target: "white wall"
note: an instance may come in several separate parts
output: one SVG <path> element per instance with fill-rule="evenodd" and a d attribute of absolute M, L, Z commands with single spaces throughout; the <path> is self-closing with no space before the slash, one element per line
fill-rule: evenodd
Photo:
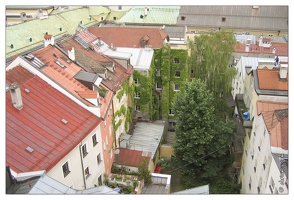
<path fill-rule="evenodd" d="M 104 162 L 103 161 L 102 144 L 100 128 L 100 124 L 78 145 L 59 162 L 49 171 L 48 170 L 47 175 L 64 184 L 75 189 L 85 189 L 84 182 L 84 173 L 81 162 L 83 161 L 84 169 L 90 165 L 90 176 L 86 180 L 86 188 L 94 187 L 94 184 L 98 184 L 98 177 L 102 174 L 102 179 L 105 172 Z M 62 167 L 68 160 L 70 164 L 70 173 L 64 178 Z M 81 161 L 80 147 L 86 143 L 88 153 Z M 94 134 L 96 134 L 98 143 L 97 145 L 93 147 L 92 136 Z M 102 162 L 98 166 L 97 156 L 100 152 Z"/>

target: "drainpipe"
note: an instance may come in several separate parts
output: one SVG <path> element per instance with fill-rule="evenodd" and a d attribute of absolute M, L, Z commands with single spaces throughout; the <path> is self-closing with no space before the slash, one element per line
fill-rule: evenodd
<path fill-rule="evenodd" d="M 86 182 L 84 174 L 84 168 L 82 154 L 81 149 L 82 145 L 80 143 L 79 147 L 80 157 L 81 159 L 82 173 L 84 185 L 84 189 L 86 189 Z"/>

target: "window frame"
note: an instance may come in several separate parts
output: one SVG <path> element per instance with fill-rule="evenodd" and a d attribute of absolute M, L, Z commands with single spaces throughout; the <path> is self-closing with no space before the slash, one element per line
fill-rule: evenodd
<path fill-rule="evenodd" d="M 180 84 L 175 83 L 174 86 L 174 91 L 180 91 Z M 177 86 L 179 87 L 176 87 Z M 177 88 L 178 88 L 178 89 L 177 90 Z"/>
<path fill-rule="evenodd" d="M 101 154 L 100 152 L 96 157 L 98 166 L 102 163 Z"/>
<path fill-rule="evenodd" d="M 140 111 L 140 105 L 135 105 L 135 109 L 136 111 Z"/>
<path fill-rule="evenodd" d="M 181 72 L 180 70 L 175 70 L 175 76 L 176 78 L 180 78 Z"/>
<path fill-rule="evenodd" d="M 68 160 L 61 166 L 63 174 L 63 178 L 66 178 L 69 173 L 71 172 L 69 160 Z M 68 171 L 65 171 L 64 168 L 65 164 Z"/>
<path fill-rule="evenodd" d="M 93 143 L 93 147 L 95 147 L 98 144 L 97 136 L 96 133 L 92 135 L 92 143 Z M 94 138 L 96 138 L 94 139 Z M 95 140 L 95 141 L 94 141 Z"/>
<path fill-rule="evenodd" d="M 91 174 L 90 171 L 90 165 L 86 167 L 84 171 L 84 175 L 87 180 Z M 86 172 L 87 170 L 87 174 Z"/>
<path fill-rule="evenodd" d="M 174 62 L 175 64 L 179 64 L 180 63 L 179 60 L 180 62 L 179 58 L 174 58 Z"/>
<path fill-rule="evenodd" d="M 87 144 L 86 142 L 85 144 L 81 146 L 82 154 L 83 158 L 84 158 L 88 155 Z"/>

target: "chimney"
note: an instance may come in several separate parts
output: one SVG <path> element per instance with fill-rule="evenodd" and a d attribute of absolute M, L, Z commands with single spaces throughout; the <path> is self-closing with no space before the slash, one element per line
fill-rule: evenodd
<path fill-rule="evenodd" d="M 245 51 L 248 52 L 250 51 L 250 44 L 246 44 Z"/>
<path fill-rule="evenodd" d="M 44 37 L 44 47 L 47 47 L 49 44 L 54 45 L 54 39 L 53 35 L 51 35 L 45 34 Z"/>
<path fill-rule="evenodd" d="M 145 17 L 148 13 L 149 10 L 146 6 L 145 8 L 144 13 Z"/>
<path fill-rule="evenodd" d="M 15 82 L 13 83 L 9 86 L 12 102 L 13 106 L 19 110 L 21 110 L 23 107 L 22 97 L 21 95 L 20 86 Z"/>
<path fill-rule="evenodd" d="M 279 75 L 280 79 L 282 79 L 286 80 L 287 76 L 288 69 L 288 65 L 284 64 L 280 64 L 280 68 Z"/>
<path fill-rule="evenodd" d="M 263 37 L 261 36 L 260 35 L 259 42 L 259 46 L 262 46 L 263 42 L 261 41 L 263 41 Z"/>
<path fill-rule="evenodd" d="M 273 48 L 272 52 L 275 56 L 276 52 L 276 48 Z"/>
<path fill-rule="evenodd" d="M 67 51 L 68 49 L 68 56 L 71 60 L 75 61 L 75 54 L 74 47 L 72 46 L 68 46 Z"/>

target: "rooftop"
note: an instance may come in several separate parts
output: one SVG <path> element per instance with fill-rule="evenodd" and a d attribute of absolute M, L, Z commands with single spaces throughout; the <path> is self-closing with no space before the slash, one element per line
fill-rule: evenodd
<path fill-rule="evenodd" d="M 130 24 L 157 24 L 176 25 L 177 21 L 177 18 L 179 14 L 180 6 L 135 6 L 129 10 L 123 17 L 116 22 L 116 23 L 123 24 L 121 23 Z"/>
<path fill-rule="evenodd" d="M 267 5 L 258 6 L 258 8 L 253 8 L 253 6 L 233 6 L 229 5 L 221 6 L 218 5 L 214 6 L 190 6 L 181 6 L 179 16 L 177 20 L 177 25 L 183 25 L 199 27 L 216 27 L 236 29 L 263 30 L 273 30 L 288 31 L 288 6 L 265 6 Z M 184 18 L 180 17 L 183 16 Z"/>
<path fill-rule="evenodd" d="M 169 194 L 170 190 L 171 175 L 165 174 L 151 173 L 151 177 L 152 183 L 144 186 L 141 191 L 141 194 Z"/>
<path fill-rule="evenodd" d="M 133 68 L 131 64 L 127 69 L 123 66 L 113 59 L 107 56 L 102 53 L 99 53 L 94 50 L 90 50 L 85 48 L 80 44 L 84 41 L 83 43 L 88 44 L 85 40 L 86 35 L 79 35 L 81 40 L 79 42 L 73 38 L 67 38 L 57 43 L 57 45 L 65 51 L 67 51 L 68 46 L 74 47 L 75 55 L 75 59 L 84 70 L 90 73 L 98 74 L 103 79 L 103 83 L 109 88 L 115 91 L 119 90 L 121 86 L 133 72 Z M 92 39 L 92 41 L 95 41 L 97 37 L 90 33 L 86 32 Z M 88 37 L 88 43 L 90 41 Z"/>
<path fill-rule="evenodd" d="M 14 82 L 18 82 L 20 86 L 23 104 L 22 110 L 17 110 L 12 104 L 9 89 L 6 93 L 6 165 L 11 167 L 16 173 L 39 170 L 44 170 L 49 171 L 58 162 L 74 148 L 79 144 L 81 140 L 89 134 L 91 130 L 97 126 L 101 121 L 101 119 L 92 114 L 64 95 L 48 84 L 39 77 L 32 74 L 19 65 L 6 72 L 6 83 L 10 84 Z M 20 77 L 18 74 L 22 74 Z"/>
<path fill-rule="evenodd" d="M 249 49 L 248 53 L 263 54 L 272 54 L 278 56 L 288 56 L 288 44 L 286 43 L 282 43 L 284 44 L 273 44 L 269 47 L 266 47 L 260 46 L 257 44 L 251 44 L 249 45 Z M 246 51 L 246 43 L 237 43 L 235 46 L 234 51 L 236 52 L 240 52 L 245 53 Z M 275 53 L 273 53 L 274 49 L 275 47 Z"/>
<path fill-rule="evenodd" d="M 56 39 L 66 34 L 70 34 L 70 35 L 74 33 L 79 23 L 82 22 L 82 25 L 87 27 L 93 25 L 97 23 L 94 19 L 90 20 L 89 15 L 89 10 L 90 9 L 76 6 L 74 9 L 65 10 L 62 12 L 58 11 L 56 14 L 52 14 L 54 11 L 50 14 L 48 18 L 44 19 L 35 19 L 15 25 L 5 27 L 6 43 L 5 51 L 6 53 L 6 58 L 11 57 L 25 51 L 43 44 L 44 36 L 46 32 L 52 34 Z M 30 43 L 30 37 L 33 40 Z M 11 48 L 11 44 L 13 44 L 13 48 Z"/>
<path fill-rule="evenodd" d="M 126 166 L 139 167 L 143 160 L 145 159 L 147 166 L 149 166 L 150 156 L 151 158 L 151 153 L 147 152 L 146 152 L 135 150 L 126 149 L 122 148 L 118 148 L 120 149 L 116 149 L 117 157 L 114 161 L 115 162 L 120 165 Z"/>
<path fill-rule="evenodd" d="M 113 44 L 114 47 L 121 47 L 138 48 L 142 48 L 141 41 L 143 37 L 148 36 L 149 40 L 147 41 L 146 45 L 150 46 L 155 49 L 161 48 L 165 39 L 167 39 L 168 35 L 162 30 L 158 28 L 140 28 L 118 27 L 94 27 L 94 26 L 88 28 L 89 32 L 90 32 L 96 36 L 101 38 L 105 43 L 109 44 Z"/>
<path fill-rule="evenodd" d="M 287 76 L 286 81 L 284 80 L 280 80 L 279 75 L 279 73 L 280 69 L 257 69 L 258 81 L 259 85 L 259 89 L 264 90 L 277 90 L 288 91 L 288 73 Z"/>
<path fill-rule="evenodd" d="M 283 109 L 272 111 L 265 111 L 261 112 L 262 115 L 269 133 L 270 133 L 270 141 L 271 147 L 276 147 L 281 148 L 284 150 L 288 150 L 288 108 L 284 109 Z"/>
<path fill-rule="evenodd" d="M 155 153 L 161 141 L 164 131 L 164 127 L 165 123 L 164 121 L 156 120 L 158 121 L 150 122 L 136 122 L 134 130 L 132 136 L 130 137 L 129 144 L 129 148 L 127 149 L 131 149 L 139 151 L 151 152 L 151 158 L 152 160 L 155 155 Z"/>
<path fill-rule="evenodd" d="M 130 60 L 132 67 L 133 65 L 134 70 L 149 70 L 152 60 L 154 54 L 154 50 L 153 49 L 135 48 L 128 48 L 118 47 L 117 50 L 118 51 L 132 53 L 130 54 L 132 55 Z"/>

